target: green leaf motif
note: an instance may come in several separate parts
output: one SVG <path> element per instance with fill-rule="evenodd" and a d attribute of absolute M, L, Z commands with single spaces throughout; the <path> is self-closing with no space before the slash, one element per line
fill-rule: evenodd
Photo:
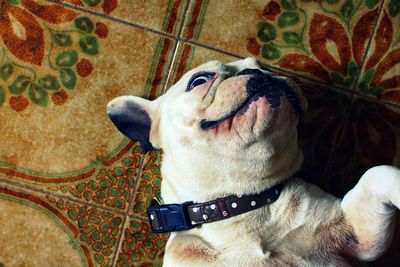
<path fill-rule="evenodd" d="M 56 77 L 55 77 L 51 75 L 47 75 L 39 79 L 38 83 L 40 87 L 46 90 L 56 90 L 60 89 L 60 85 Z"/>
<path fill-rule="evenodd" d="M 347 71 L 350 77 L 354 77 L 356 76 L 358 72 L 358 68 L 357 64 L 353 61 L 352 61 L 348 63 Z"/>
<path fill-rule="evenodd" d="M 366 6 L 370 9 L 374 8 L 378 2 L 378 0 L 365 0 L 365 2 Z"/>
<path fill-rule="evenodd" d="M 99 50 L 99 48 L 98 41 L 96 37 L 92 35 L 89 35 L 82 37 L 79 42 L 79 44 L 81 48 L 84 53 L 90 55 L 94 55 L 98 54 Z"/>
<path fill-rule="evenodd" d="M 12 64 L 6 63 L 4 65 L 0 67 L 0 78 L 5 81 L 7 81 L 9 77 L 13 74 L 14 69 Z"/>
<path fill-rule="evenodd" d="M 384 89 L 383 88 L 378 86 L 375 86 L 371 88 L 370 89 L 369 91 L 371 95 L 376 96 L 380 96 L 384 91 Z"/>
<path fill-rule="evenodd" d="M 48 92 L 43 89 L 36 84 L 31 83 L 29 87 L 29 89 L 28 93 L 29 97 L 32 102 L 33 103 L 40 106 L 47 106 L 48 102 Z"/>
<path fill-rule="evenodd" d="M 31 83 L 31 78 L 25 75 L 20 75 L 18 76 L 17 76 L 13 83 L 9 86 L 9 90 L 12 94 L 16 95 L 20 95 L 25 92 L 25 91 Z"/>
<path fill-rule="evenodd" d="M 355 8 L 354 4 L 353 4 L 352 0 L 346 0 L 346 1 L 342 6 L 340 12 L 343 17 L 347 19 L 350 18 Z"/>
<path fill-rule="evenodd" d="M 0 107 L 4 104 L 6 97 L 5 91 L 0 85 Z"/>
<path fill-rule="evenodd" d="M 302 37 L 298 34 L 294 32 L 290 32 L 284 32 L 283 35 L 283 39 L 286 43 L 294 45 L 298 44 L 302 42 Z"/>
<path fill-rule="evenodd" d="M 296 0 L 281 0 L 281 5 L 284 9 L 289 10 L 293 10 L 297 9 Z"/>
<path fill-rule="evenodd" d="M 89 17 L 80 17 L 75 20 L 75 27 L 80 30 L 81 30 L 86 33 L 92 33 L 94 29 L 94 24 Z"/>
<path fill-rule="evenodd" d="M 335 4 L 339 2 L 339 0 L 327 0 L 328 4 Z"/>
<path fill-rule="evenodd" d="M 369 90 L 367 83 L 366 84 L 363 80 L 363 82 L 361 82 L 359 86 L 361 90 L 361 92 L 366 93 L 368 93 L 368 88 Z"/>
<path fill-rule="evenodd" d="M 69 35 L 61 33 L 57 33 L 53 35 L 53 39 L 56 44 L 61 47 L 68 47 L 72 45 L 72 39 Z"/>
<path fill-rule="evenodd" d="M 371 68 L 372 69 L 367 70 L 365 73 L 363 81 L 364 83 L 369 84 L 373 79 L 375 74 L 375 70 Z"/>
<path fill-rule="evenodd" d="M 283 28 L 283 27 L 287 27 L 295 25 L 299 22 L 300 18 L 298 13 L 294 12 L 283 12 L 278 18 L 278 25 Z"/>
<path fill-rule="evenodd" d="M 68 68 L 62 68 L 61 70 L 60 68 L 59 74 L 60 80 L 63 86 L 68 89 L 74 89 L 76 84 L 77 77 L 75 72 L 72 69 Z"/>
<path fill-rule="evenodd" d="M 97 6 L 100 2 L 100 0 L 83 0 L 83 1 L 85 5 L 93 7 L 93 6 Z"/>
<path fill-rule="evenodd" d="M 330 74 L 330 78 L 334 83 L 339 84 L 343 84 L 345 80 L 344 79 L 343 75 L 341 73 L 337 72 L 331 72 Z"/>
<path fill-rule="evenodd" d="M 400 1 L 398 0 L 390 0 L 389 5 L 388 3 L 389 14 L 392 18 L 393 17 L 399 14 L 400 10 Z"/>
<path fill-rule="evenodd" d="M 20 3 L 19 0 L 6 0 L 6 3 L 8 3 L 15 6 L 19 6 Z"/>
<path fill-rule="evenodd" d="M 60 53 L 56 58 L 56 64 L 61 67 L 71 67 L 77 63 L 78 61 L 78 53 L 74 50 L 70 50 Z"/>
<path fill-rule="evenodd" d="M 275 39 L 277 34 L 276 30 L 274 26 L 266 22 L 260 22 L 258 25 L 258 31 L 257 35 L 259 39 L 265 42 L 267 42 Z"/>
<path fill-rule="evenodd" d="M 267 59 L 271 60 L 275 60 L 280 58 L 281 54 L 278 48 L 275 47 L 270 44 L 264 44 L 262 48 L 262 56 Z"/>

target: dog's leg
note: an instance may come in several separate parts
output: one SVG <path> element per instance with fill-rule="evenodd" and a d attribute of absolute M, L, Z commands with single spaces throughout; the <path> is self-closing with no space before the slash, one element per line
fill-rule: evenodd
<path fill-rule="evenodd" d="M 347 220 L 352 226 L 359 242 L 354 246 L 354 256 L 362 260 L 373 260 L 380 256 L 386 249 L 389 245 L 393 234 L 394 220 L 395 209 L 400 207 L 400 170 L 391 166 L 378 166 L 368 170 L 353 189 L 347 193 L 341 203 L 341 207 Z"/>
<path fill-rule="evenodd" d="M 213 249 L 204 241 L 200 237 L 193 235 L 183 235 L 179 235 L 171 236 L 167 244 L 164 259 L 163 267 L 170 267 L 189 266 L 193 267 L 214 266 L 224 266 L 218 259 L 218 253 Z"/>

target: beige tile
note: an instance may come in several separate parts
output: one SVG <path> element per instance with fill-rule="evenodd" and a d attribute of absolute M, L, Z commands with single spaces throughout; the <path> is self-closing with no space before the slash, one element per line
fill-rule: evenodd
<path fill-rule="evenodd" d="M 72 0 L 63 0 L 62 3 L 66 3 L 114 17 L 124 21 L 133 23 L 170 34 L 177 35 L 184 18 L 184 14 L 188 1 L 182 0 L 148 0 L 144 1 L 138 0 L 128 0 L 130 1 L 122 0 Z"/>
<path fill-rule="evenodd" d="M 0 241 L 2 245 L 0 252 L 0 262 L 5 266 L 110 266 L 117 245 L 117 241 L 123 226 L 123 216 L 106 211 L 81 205 L 70 201 L 9 186 L 0 183 Z"/>
<path fill-rule="evenodd" d="M 73 11 L 72 16 L 76 16 L 74 21 L 40 27 L 43 40 L 43 55 L 36 58 L 38 64 L 32 64 L 32 59 L 27 55 L 19 55 L 15 45 L 6 45 L 3 54 L 1 66 L 8 71 L 0 82 L 4 101 L 0 107 L 2 145 L 0 149 L 0 160 L 11 165 L 42 172 L 61 173 L 86 167 L 97 157 L 104 157 L 113 151 L 123 140 L 122 135 L 118 133 L 106 115 L 105 108 L 108 101 L 117 96 L 128 94 L 152 97 L 160 93 L 167 66 L 171 59 L 174 41 L 162 38 L 154 34 L 106 20 Z M 96 27 L 101 24 L 108 33 L 106 37 L 93 34 L 84 34 L 75 28 L 76 20 Z M 66 47 L 61 47 L 51 39 L 52 34 L 64 40 Z M 79 39 L 87 37 L 94 43 L 79 45 Z M 30 13 L 26 9 L 13 7 L 20 12 Z M 7 44 L 7 36 L 2 39 Z M 48 87 L 37 88 L 42 84 Z M 14 24 L 20 26 L 20 22 Z M 32 18 L 39 20 L 36 16 Z"/>

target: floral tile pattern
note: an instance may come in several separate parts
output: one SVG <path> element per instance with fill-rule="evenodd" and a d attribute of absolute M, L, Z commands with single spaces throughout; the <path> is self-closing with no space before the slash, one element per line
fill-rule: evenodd
<path fill-rule="evenodd" d="M 105 0 L 0 0 L 0 181 L 0 266 L 42 266 L 45 261 L 50 266 L 161 266 L 164 249 L 168 236 L 150 233 L 145 212 L 153 196 L 159 195 L 161 182 L 160 163 L 163 154 L 156 150 L 143 156 L 139 144 L 124 139 L 107 118 L 105 108 L 108 101 L 117 96 L 129 94 L 154 99 L 170 87 L 188 70 L 209 60 L 232 61 L 248 56 L 254 56 L 273 71 L 294 80 L 302 89 L 309 103 L 308 111 L 302 116 L 298 129 L 299 141 L 305 155 L 305 161 L 298 175 L 337 196 L 343 196 L 369 167 L 380 164 L 400 165 L 400 59 L 400 5 L 398 0 L 254 0 L 250 1 L 170 0 L 129 1 Z M 400 260 L 400 222 L 389 252 L 367 266 L 395 267 Z"/>
<path fill-rule="evenodd" d="M 158 151 L 153 151 L 146 154 L 138 184 L 135 194 L 131 212 L 137 216 L 141 216 L 147 219 L 146 211 L 150 204 L 154 196 L 160 197 L 161 180 L 162 180 L 161 176 L 160 165 L 162 154 Z"/>
<path fill-rule="evenodd" d="M 74 5 L 103 14 L 142 26 L 148 27 L 154 30 L 161 31 L 170 34 L 177 35 L 184 18 L 186 8 L 188 4 L 187 1 L 177 0 L 149 0 L 145 1 L 137 0 L 124 1 L 112 0 L 60 0 L 60 2 Z"/>
<path fill-rule="evenodd" d="M 371 46 L 369 50 L 363 70 L 363 74 L 357 89 L 362 94 L 367 95 L 389 103 L 400 104 L 400 31 L 398 24 L 400 17 L 400 1 L 390 0 L 385 2 L 378 24 L 376 31 L 372 39 Z"/>
<path fill-rule="evenodd" d="M 257 1 L 234 3 L 214 1 L 198 1 L 192 5 L 190 11 L 199 21 L 194 27 L 192 23 L 187 23 L 185 32 L 189 33 L 185 37 L 196 42 L 244 56 L 254 55 L 261 61 L 278 67 L 316 79 L 336 84 L 338 86 L 351 89 L 355 82 L 363 61 L 369 39 L 378 16 L 381 1 L 345 0 L 309 1 L 283 0 Z M 205 15 L 198 11 L 202 4 L 206 10 Z"/>
<path fill-rule="evenodd" d="M 116 266 L 126 267 L 131 266 L 162 266 L 162 259 L 164 254 L 164 250 L 168 236 L 167 234 L 156 234 L 149 232 L 150 228 L 147 222 L 141 219 L 135 219 L 131 218 L 128 223 L 124 231 L 122 242 L 116 263 Z"/>
<path fill-rule="evenodd" d="M 95 208 L 82 205 L 46 194 L 40 194 L 11 187 L 0 184 L 0 239 L 2 243 L 2 249 L 0 253 L 0 261 L 5 266 L 38 266 L 45 262 L 51 266 L 57 265 L 70 266 L 110 266 L 123 225 L 123 216 L 118 214 Z M 54 250 L 43 247 L 43 241 L 47 245 Z M 27 246 L 26 238 L 32 238 Z M 15 250 L 21 254 L 15 255 Z"/>

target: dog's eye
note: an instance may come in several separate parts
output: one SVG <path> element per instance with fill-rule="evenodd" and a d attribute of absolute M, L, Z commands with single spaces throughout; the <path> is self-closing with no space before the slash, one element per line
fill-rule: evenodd
<path fill-rule="evenodd" d="M 215 75 L 215 73 L 211 72 L 202 72 L 195 74 L 190 80 L 188 84 L 187 89 L 186 91 L 190 91 L 194 88 L 211 80 Z"/>

